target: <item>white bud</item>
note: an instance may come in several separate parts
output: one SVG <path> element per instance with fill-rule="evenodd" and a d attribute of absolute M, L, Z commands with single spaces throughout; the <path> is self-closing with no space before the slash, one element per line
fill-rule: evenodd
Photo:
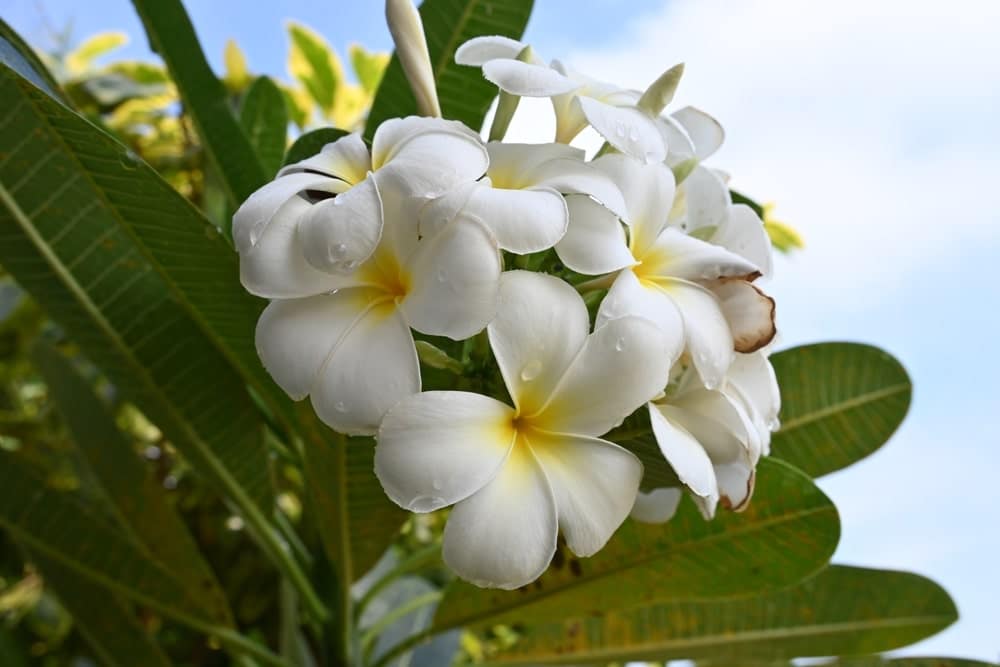
<path fill-rule="evenodd" d="M 411 0 L 386 0 L 386 19 L 396 47 L 396 51 L 415 96 L 421 114 L 426 116 L 441 117 L 441 113 L 431 64 L 421 19 Z"/>

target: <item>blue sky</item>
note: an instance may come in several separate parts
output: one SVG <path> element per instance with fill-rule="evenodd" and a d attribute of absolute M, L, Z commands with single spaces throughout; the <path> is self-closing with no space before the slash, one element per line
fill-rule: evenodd
<path fill-rule="evenodd" d="M 1000 39 L 1000 2 L 978 0 L 803 3 L 791 0 L 697 1 L 540 0 L 526 36 L 545 57 L 557 57 L 597 77 L 640 88 L 678 60 L 688 64 L 677 102 L 694 104 L 716 115 L 727 129 L 727 143 L 710 163 L 731 173 L 735 188 L 778 204 L 777 216 L 799 227 L 809 247 L 789 258 L 780 258 L 770 290 L 778 299 L 782 346 L 821 340 L 856 340 L 885 347 L 905 363 L 915 383 L 914 401 L 905 426 L 884 449 L 862 463 L 820 481 L 841 509 L 844 527 L 838 562 L 915 570 L 941 582 L 956 599 L 963 618 L 951 629 L 906 651 L 911 654 L 950 654 L 996 661 L 1000 656 L 1000 636 L 996 632 L 996 598 L 1000 591 L 1000 532 L 993 508 L 1000 496 L 1000 364 L 994 346 L 1000 326 L 1000 290 L 995 273 L 1000 254 L 1000 216 L 997 212 L 996 182 L 1000 175 Z M 296 2 L 277 3 L 188 2 L 193 19 L 211 61 L 219 67 L 224 41 L 232 36 L 246 49 L 252 70 L 284 77 L 287 44 L 281 22 L 290 17 L 318 28 L 342 53 L 353 40 L 372 48 L 389 48 L 379 2 Z M 47 32 L 37 7 L 59 28 L 73 17 L 77 36 L 114 28 L 134 36 L 127 54 L 148 57 L 139 24 L 128 1 L 6 0 L 3 17 L 35 44 L 45 44 Z M 546 127 L 545 108 L 527 109 L 520 125 L 527 134 Z"/>

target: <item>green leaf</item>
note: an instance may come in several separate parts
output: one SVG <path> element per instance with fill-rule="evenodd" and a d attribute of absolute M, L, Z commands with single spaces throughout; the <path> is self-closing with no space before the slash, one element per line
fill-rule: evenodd
<path fill-rule="evenodd" d="M 128 43 L 128 36 L 121 32 L 110 31 L 96 34 L 88 38 L 66 56 L 66 63 L 71 72 L 79 74 L 93 66 L 93 61 L 97 58 L 121 47 Z"/>
<path fill-rule="evenodd" d="M 782 660 L 788 658 L 876 652 L 905 646 L 942 630 L 957 619 L 957 610 L 946 592 L 934 582 L 912 573 L 834 566 L 792 589 L 750 598 L 702 602 L 675 602 L 622 610 L 591 606 L 578 609 L 576 616 L 524 627 L 522 639 L 492 660 L 491 664 L 566 663 L 705 658 L 743 665 L 756 660 Z"/>
<path fill-rule="evenodd" d="M 492 0 L 426 0 L 419 7 L 443 117 L 460 121 L 477 131 L 481 128 L 487 109 L 498 92 L 497 87 L 484 79 L 479 68 L 456 65 L 454 61 L 455 49 L 467 40 L 477 36 L 498 35 L 520 40 L 534 5 L 532 0 L 509 0 L 503 3 Z M 386 119 L 417 114 L 416 102 L 398 57 L 394 54 L 379 87 L 366 124 L 365 136 L 370 139 L 378 126 Z"/>
<path fill-rule="evenodd" d="M 0 119 L 0 262 L 73 337 L 87 355 L 154 421 L 194 467 L 242 509 L 248 521 L 266 516 L 272 505 L 267 453 L 257 412 L 234 365 L 252 374 L 235 362 L 253 355 L 252 335 L 255 312 L 235 282 L 236 262 L 215 230 L 176 192 L 122 145 L 3 66 L 0 70 L 0 98 L 11 101 Z"/>
<path fill-rule="evenodd" d="M 749 206 L 762 220 L 765 212 L 764 206 L 747 196 L 734 190 L 730 190 L 731 201 L 735 204 L 743 204 Z"/>
<path fill-rule="evenodd" d="M 997 663 L 987 663 L 975 660 L 947 657 L 919 657 L 889 658 L 881 656 L 860 656 L 840 658 L 827 662 L 820 663 L 820 667 L 997 667 Z"/>
<path fill-rule="evenodd" d="M 40 343 L 34 346 L 30 357 L 46 383 L 51 398 L 73 437 L 74 443 L 99 484 L 120 527 L 149 553 L 169 568 L 200 606 L 213 609 L 215 617 L 232 619 L 226 598 L 213 573 L 201 556 L 187 529 L 168 502 L 160 485 L 119 430 L 104 405 L 93 392 L 91 385 L 80 376 L 65 357 L 48 344 Z"/>
<path fill-rule="evenodd" d="M 904 419 L 911 401 L 912 386 L 906 371 L 896 359 L 878 348 L 854 343 L 823 343 L 792 348 L 771 356 L 782 395 L 781 428 L 772 438 L 771 455 L 784 459 L 814 477 L 841 469 L 871 454 L 888 440 Z"/>
<path fill-rule="evenodd" d="M 647 525 L 628 520 L 596 556 L 578 560 L 561 546 L 548 572 L 534 583 L 516 591 L 483 590 L 458 581 L 450 587 L 434 621 L 436 632 L 465 625 L 476 627 L 505 622 L 526 622 L 671 600 L 709 598 L 764 592 L 786 587 L 806 578 L 826 564 L 839 539 L 839 521 L 835 507 L 807 476 L 780 461 L 765 459 L 758 466 L 758 481 L 754 499 L 744 514 L 727 513 L 707 523 L 688 498 L 683 502 L 676 516 L 665 525 Z"/>
<path fill-rule="evenodd" d="M 267 180 L 249 140 L 243 133 L 229 106 L 225 88 L 208 65 L 188 16 L 180 0 L 133 0 L 133 4 L 143 23 L 152 48 L 163 58 L 179 90 L 187 111 L 193 120 L 206 151 L 221 175 L 222 184 L 232 205 L 238 206 Z"/>
<path fill-rule="evenodd" d="M 227 88 L 232 92 L 241 92 L 251 83 L 252 77 L 249 71 L 245 55 L 234 39 L 228 39 L 224 48 L 224 64 L 225 70 L 223 81 Z"/>
<path fill-rule="evenodd" d="M 364 47 L 358 44 L 352 44 L 349 48 L 349 55 L 353 68 L 364 91 L 370 95 L 375 93 L 381 81 L 391 56 L 387 53 L 371 52 L 367 51 Z"/>
<path fill-rule="evenodd" d="M 4 21 L 0 18 L 0 62 L 18 72 L 27 79 L 54 98 L 66 103 L 67 99 L 59 84 L 31 47 Z"/>
<path fill-rule="evenodd" d="M 101 664 L 106 667 L 131 667 L 138 665 L 153 667 L 169 667 L 171 662 L 141 624 L 128 605 L 117 595 L 109 594 L 106 589 L 79 576 L 72 570 L 54 559 L 29 550 L 33 562 L 43 575 L 46 585 L 55 592 L 59 600 L 72 616 L 74 625 L 95 653 Z"/>
<path fill-rule="evenodd" d="M 283 166 L 305 159 L 319 153 L 323 146 L 333 142 L 347 135 L 346 131 L 335 128 L 322 128 L 307 132 L 298 137 L 288 150 L 283 161 Z"/>
<path fill-rule="evenodd" d="M 639 458 L 644 467 L 641 489 L 647 491 L 658 488 L 671 487 L 680 487 L 681 483 L 676 473 L 666 460 L 655 439 L 646 409 L 640 409 L 624 421 L 621 425 L 603 437 L 629 450 Z"/>
<path fill-rule="evenodd" d="M 316 103 L 328 114 L 332 111 L 339 86 L 344 78 L 342 66 L 336 53 L 320 35 L 306 26 L 295 22 L 289 22 L 287 27 L 291 44 L 288 63 L 289 73 L 302 84 Z"/>
<path fill-rule="evenodd" d="M 190 597 L 186 587 L 166 565 L 147 554 L 124 533 L 113 525 L 89 503 L 82 502 L 71 493 L 51 488 L 43 475 L 14 455 L 3 453 L 0 457 L 0 524 L 18 541 L 26 545 L 29 550 L 57 563 L 76 575 L 184 622 L 225 625 L 229 620 L 218 615 L 218 610 L 200 605 Z"/>
<path fill-rule="evenodd" d="M 273 177 L 280 167 L 285 153 L 287 128 L 289 121 L 284 97 L 281 91 L 269 77 L 261 76 L 253 81 L 243 101 L 240 113 L 240 124 L 253 145 L 266 176 Z"/>
<path fill-rule="evenodd" d="M 772 220 L 765 219 L 764 226 L 772 245 L 781 252 L 788 253 L 796 249 L 800 249 L 804 247 L 804 241 L 800 234 L 793 228 L 787 224 Z"/>

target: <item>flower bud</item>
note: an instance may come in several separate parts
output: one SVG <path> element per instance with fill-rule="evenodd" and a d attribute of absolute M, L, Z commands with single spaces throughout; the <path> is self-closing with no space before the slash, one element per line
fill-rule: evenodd
<path fill-rule="evenodd" d="M 442 117 L 436 90 L 433 73 L 421 19 L 411 0 L 386 0 L 386 19 L 396 47 L 396 52 L 415 96 L 420 113 L 425 116 Z"/>

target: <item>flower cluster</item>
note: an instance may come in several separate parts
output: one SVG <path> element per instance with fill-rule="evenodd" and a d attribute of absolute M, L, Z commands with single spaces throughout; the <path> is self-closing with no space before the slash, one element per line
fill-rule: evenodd
<path fill-rule="evenodd" d="M 703 165 L 723 141 L 722 129 L 712 117 L 691 107 L 664 113 L 682 71 L 675 66 L 643 93 L 588 79 L 556 62 L 546 66 L 527 45 L 506 38 L 481 36 L 459 47 L 456 62 L 477 67 L 500 88 L 500 106 L 510 112 L 521 96 L 550 97 L 557 121 L 555 142 L 535 145 L 489 141 L 458 122 L 417 116 L 386 121 L 376 129 L 370 148 L 358 134 L 346 135 L 306 160 L 287 166 L 235 213 L 233 233 L 241 259 L 241 280 L 250 292 L 272 300 L 259 319 L 255 340 L 264 366 L 291 398 L 309 397 L 319 417 L 338 432 L 376 436 L 375 471 L 390 499 L 416 513 L 453 506 L 444 532 L 443 559 L 461 577 L 484 587 L 516 588 L 536 579 L 550 564 L 560 533 L 573 553 L 586 557 L 600 550 L 629 514 L 639 521 L 665 521 L 681 497 L 680 489 L 642 489 L 643 465 L 633 453 L 604 437 L 636 411 L 648 411 L 651 435 L 707 519 L 722 505 L 738 511 L 751 499 L 755 466 L 777 424 L 779 395 L 766 350 L 774 335 L 774 303 L 755 282 L 771 272 L 771 247 L 760 219 L 748 206 L 732 204 L 725 176 Z M 406 71 L 426 114 L 437 113 L 437 98 L 418 48 L 410 48 Z M 421 361 L 454 370 L 453 383 L 422 392 Z M 568 144 L 588 125 L 607 141 L 594 160 Z M 403 4 L 398 9 L 397 45 L 414 18 Z M 510 114 L 499 109 L 490 135 L 502 137 Z"/>

